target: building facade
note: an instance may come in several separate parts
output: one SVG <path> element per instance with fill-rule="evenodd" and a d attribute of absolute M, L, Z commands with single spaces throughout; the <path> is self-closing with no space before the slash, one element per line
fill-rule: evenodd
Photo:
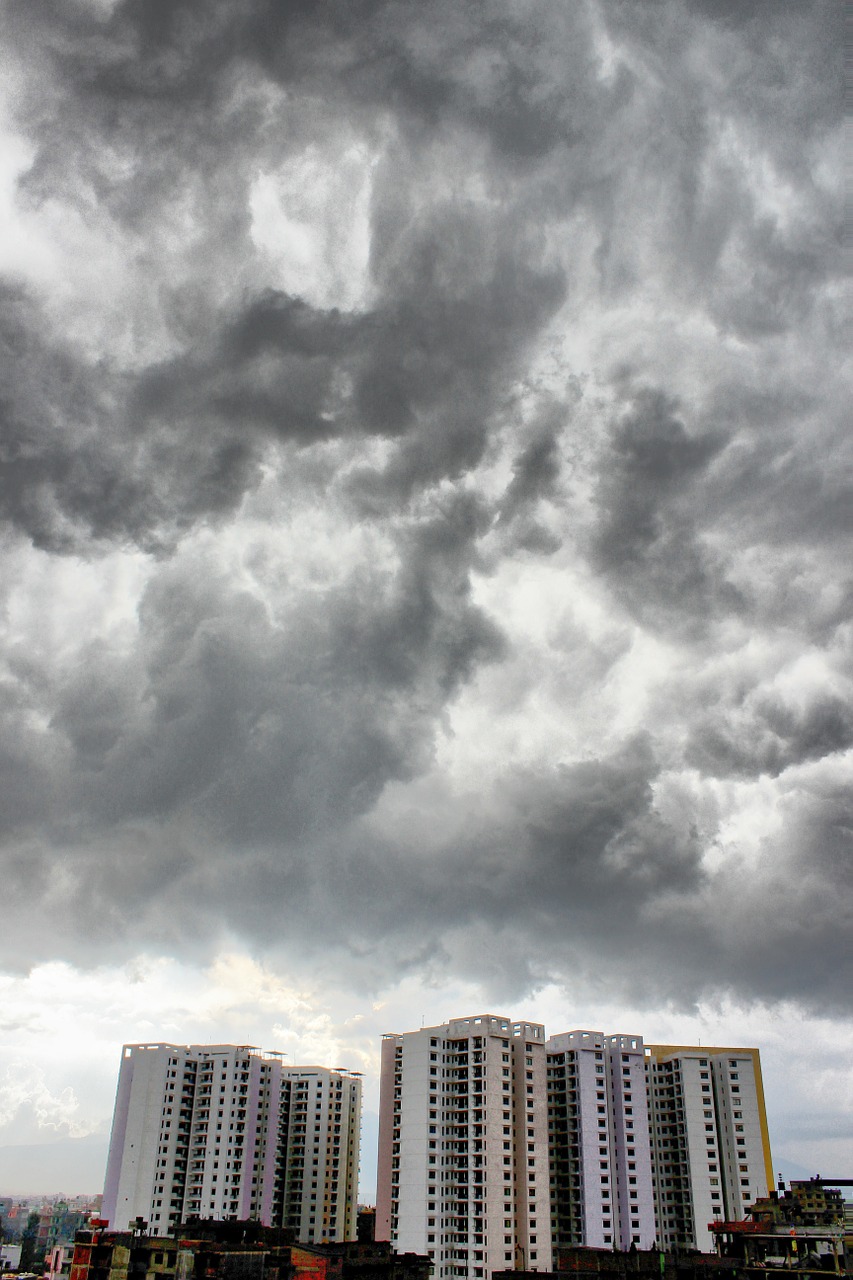
<path fill-rule="evenodd" d="M 656 1239 L 655 1206 L 647 1106 L 645 1057 L 642 1037 L 578 1030 L 551 1037 L 547 1042 L 549 1137 L 551 1167 L 552 1243 L 556 1246 L 584 1245 L 607 1248 L 649 1248 Z"/>
<path fill-rule="evenodd" d="M 714 1220 L 741 1220 L 750 1205 L 774 1186 L 758 1049 L 648 1045 L 647 1080 L 658 1237 L 661 1247 L 690 1246 L 709 1252 L 715 1245 L 710 1225 Z"/>
<path fill-rule="evenodd" d="M 376 1234 L 400 1250 L 427 1254 L 433 1261 L 434 1277 L 488 1277 L 495 1270 L 511 1267 L 551 1270 L 551 1250 L 545 1034 L 541 1025 L 485 1014 L 382 1039 Z"/>
<path fill-rule="evenodd" d="M 757 1050 L 644 1045 L 641 1036 L 575 1030 L 546 1039 L 543 1026 L 485 1014 L 382 1039 L 376 1233 L 395 1247 L 431 1256 L 437 1277 L 483 1277 L 506 1269 L 551 1270 L 553 1251 L 580 1245 L 620 1249 L 682 1246 L 711 1250 L 711 1221 L 739 1216 L 772 1182 L 769 1145 Z"/>
<path fill-rule="evenodd" d="M 123 1047 L 109 1152 L 102 1214 L 115 1230 L 124 1230 L 140 1216 L 161 1236 L 189 1217 L 255 1219 L 266 1225 L 290 1227 L 305 1241 L 354 1239 L 361 1116 L 361 1081 L 347 1072 L 284 1065 L 280 1056 L 246 1046 L 146 1044 Z"/>

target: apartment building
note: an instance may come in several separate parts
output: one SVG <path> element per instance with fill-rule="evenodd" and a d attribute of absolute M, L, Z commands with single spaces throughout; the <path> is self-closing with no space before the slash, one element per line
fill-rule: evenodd
<path fill-rule="evenodd" d="M 547 1042 L 548 1133 L 551 1167 L 552 1245 L 557 1246 L 583 1245 L 607 1248 L 649 1248 L 656 1239 L 655 1206 L 647 1106 L 645 1057 L 642 1037 L 578 1030 L 552 1036 Z"/>
<path fill-rule="evenodd" d="M 283 1067 L 282 1072 L 289 1082 L 291 1103 L 290 1125 L 282 1186 L 280 1224 L 293 1229 L 300 1241 L 351 1241 L 356 1239 L 357 1202 L 361 1113 L 361 1079 L 353 1074 L 316 1067 Z"/>
<path fill-rule="evenodd" d="M 139 1044 L 123 1047 L 111 1136 L 102 1213 L 113 1229 L 123 1230 L 139 1216 L 146 1220 L 152 1233 L 162 1235 L 189 1217 L 255 1219 L 266 1225 L 291 1227 L 306 1241 L 353 1239 L 355 1227 L 361 1110 L 361 1081 L 356 1075 L 324 1068 L 285 1066 L 279 1054 L 261 1052 L 252 1046 Z"/>
<path fill-rule="evenodd" d="M 482 1277 L 511 1268 L 550 1271 L 554 1251 L 578 1244 L 620 1249 L 680 1246 L 712 1250 L 711 1221 L 743 1217 L 748 1204 L 773 1185 L 758 1050 L 645 1045 L 641 1036 L 574 1029 L 546 1039 L 542 1025 L 485 1014 L 382 1039 L 376 1232 L 399 1249 L 430 1254 L 438 1277 Z"/>
<path fill-rule="evenodd" d="M 758 1049 L 690 1046 L 647 1045 L 647 1087 L 658 1237 L 661 1247 L 690 1246 L 709 1252 L 715 1241 L 708 1225 L 715 1220 L 742 1220 L 748 1206 L 774 1186 Z"/>
<path fill-rule="evenodd" d="M 506 1267 L 550 1271 L 551 1250 L 545 1033 L 541 1024 L 511 1021 L 503 1017 L 484 1014 L 382 1039 L 376 1234 L 398 1250 L 430 1255 L 436 1277 L 486 1277 Z"/>

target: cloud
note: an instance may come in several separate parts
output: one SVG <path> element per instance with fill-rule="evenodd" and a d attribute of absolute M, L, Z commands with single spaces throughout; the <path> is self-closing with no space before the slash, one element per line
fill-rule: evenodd
<path fill-rule="evenodd" d="M 576 978 L 639 1006 L 670 1000 L 687 1009 L 720 993 L 840 1011 L 850 1000 L 846 971 L 825 946 L 849 937 L 846 768 L 851 747 L 848 396 L 842 364 L 838 82 L 828 4 L 725 6 L 717 21 L 705 3 L 486 5 L 367 0 L 357 4 L 11 0 L 1 18 L 11 77 L 3 127 L 14 144 L 3 207 L 27 253 L 6 264 L 0 311 L 4 384 L 0 492 L 6 574 L 0 588 L 0 852 L 12 919 L 3 943 L 10 969 L 61 955 L 81 965 L 118 962 L 149 945 L 203 963 L 235 937 L 284 966 L 297 953 L 378 991 L 389 974 L 466 975 L 513 998 Z"/>
<path fill-rule="evenodd" d="M 10 1137 L 14 1136 L 19 1113 L 30 1111 L 39 1130 L 49 1130 L 56 1133 L 64 1130 L 69 1137 L 81 1137 L 89 1131 L 76 1116 L 79 1105 L 72 1089 L 67 1088 L 55 1095 L 46 1085 L 44 1072 L 37 1064 L 18 1061 L 8 1067 L 0 1087 L 0 1125 Z M 19 1120 L 23 1126 L 27 1122 L 22 1115 Z"/>

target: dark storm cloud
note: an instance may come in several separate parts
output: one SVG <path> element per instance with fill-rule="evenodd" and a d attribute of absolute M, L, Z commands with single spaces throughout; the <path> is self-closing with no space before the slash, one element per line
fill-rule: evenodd
<path fill-rule="evenodd" d="M 35 220 L 73 213 L 117 251 L 128 296 L 110 333 L 96 286 L 79 316 L 34 285 L 10 284 L 0 298 L 3 375 L 0 505 L 11 559 L 25 541 L 72 568 L 123 549 L 156 553 L 125 630 L 45 639 L 5 583 L 0 701 L 0 825 L 13 922 L 8 961 L 63 952 L 90 961 L 143 945 L 212 948 L 228 928 L 263 945 L 353 958 L 352 975 L 445 966 L 519 987 L 583 976 L 645 999 L 691 1000 L 723 988 L 839 1006 L 851 989 L 825 942 L 846 943 L 849 812 L 836 772 L 853 736 L 849 706 L 849 567 L 840 540 L 850 513 L 844 385 L 840 377 L 838 211 L 828 190 L 838 107 L 831 4 L 796 5 L 423 3 L 158 0 L 11 0 L 1 18 L 33 161 L 18 183 L 19 208 Z M 370 156 L 369 245 L 362 303 L 336 307 L 281 283 L 253 243 L 251 185 L 315 147 L 327 169 L 355 138 Z M 730 817 L 720 784 L 771 783 L 784 820 L 777 839 L 753 842 L 737 875 L 714 861 Z M 489 717 L 512 705 L 520 760 L 485 766 L 481 785 L 455 782 L 437 747 L 472 733 L 502 741 Z M 524 727 L 525 693 L 557 688 L 568 663 L 578 704 L 600 684 L 604 725 L 566 699 L 552 719 L 582 724 L 571 760 L 564 741 L 542 748 L 534 698 Z M 553 600 L 504 600 L 494 581 L 547 564 Z M 623 673 L 645 645 L 673 681 L 649 692 Z M 251 531 L 255 521 L 296 551 L 277 571 Z M 489 704 L 477 681 L 504 663 L 513 690 Z M 527 669 L 508 636 L 538 606 Z M 314 538 L 340 539 L 321 571 L 311 564 Z M 792 668 L 808 645 L 819 659 L 808 678 Z M 563 338 L 596 364 L 569 368 Z"/>
<path fill-rule="evenodd" d="M 686 752 L 686 760 L 708 773 L 723 776 L 731 775 L 748 777 L 763 774 L 776 776 L 792 765 L 841 753 L 853 747 L 853 712 L 847 700 L 821 693 L 805 707 L 792 707 L 778 697 L 758 696 L 748 708 L 726 708 L 696 720 Z"/>
<path fill-rule="evenodd" d="M 231 510 L 256 480 L 265 436 L 304 445 L 341 435 L 421 435 L 393 458 L 386 476 L 364 481 L 392 493 L 468 470 L 479 461 L 486 443 L 490 393 L 497 378 L 505 379 L 525 336 L 560 301 L 561 279 L 514 260 L 508 247 L 499 251 L 489 275 L 452 299 L 443 298 L 424 269 L 403 297 L 382 310 L 353 317 L 319 310 L 284 294 L 269 292 L 223 323 L 223 332 L 181 355 L 130 377 L 87 362 L 72 350 L 44 340 L 32 301 L 8 289 L 5 298 L 4 380 L 10 389 L 4 411 L 5 444 L 0 472 L 0 493 L 6 518 L 40 545 L 80 549 L 86 538 L 131 539 L 146 547 L 169 543 L 179 530 L 204 517 Z M 347 379 L 347 392 L 337 389 L 341 376 Z M 410 236 L 410 251 L 424 247 Z"/>
<path fill-rule="evenodd" d="M 120 657 L 98 641 L 80 650 L 69 669 L 53 673 L 23 652 L 11 652 L 6 723 L 8 800 L 1 819 L 7 832 L 26 832 L 37 819 L 69 828 L 175 817 L 196 805 L 210 829 L 242 846 L 269 839 L 285 842 L 366 812 L 388 779 L 408 777 L 428 764 L 434 716 L 477 664 L 501 656 L 500 630 L 471 602 L 468 575 L 473 537 L 487 517 L 477 500 L 460 495 L 401 535 L 402 563 L 397 573 L 361 571 L 312 607 L 306 604 L 279 625 L 273 625 L 263 603 L 205 565 L 164 566 L 139 604 L 139 640 L 130 657 Z M 55 787 L 24 788 L 22 780 L 53 764 Z M 47 732 L 26 727 L 49 713 Z"/>
<path fill-rule="evenodd" d="M 84 549 L 90 539 L 123 542 L 130 539 L 152 548 L 171 542 L 176 532 L 205 515 L 232 508 L 255 475 L 251 445 L 229 432 L 208 431 L 203 442 L 170 429 L 136 436 L 127 415 L 127 380 L 116 371 L 94 366 L 69 345 L 47 339 L 31 301 L 8 289 L 1 304 L 7 337 L 0 352 L 6 394 L 2 406 L 3 449 L 0 458 L 0 512 L 8 526 L 18 529 L 36 545 L 55 551 Z"/>
<path fill-rule="evenodd" d="M 401 144 L 387 159 L 377 181 L 371 259 L 378 304 L 367 312 L 342 314 L 269 289 L 214 309 L 205 291 L 216 286 L 215 269 L 204 261 L 204 247 L 223 268 L 247 245 L 246 187 L 254 158 L 280 159 L 287 147 L 273 144 L 252 111 L 231 111 L 230 90 L 219 82 L 219 58 L 264 57 L 269 47 L 265 24 L 274 20 L 260 5 L 241 13 L 219 9 L 210 29 L 195 4 L 156 14 L 121 4 L 106 23 L 73 9 L 64 17 L 48 5 L 9 12 L 15 36 L 46 23 L 54 34 L 62 94 L 23 186 L 32 199 L 44 199 L 58 188 L 71 200 L 84 188 L 81 169 L 107 167 L 94 183 L 100 205 L 136 235 L 169 239 L 173 204 L 189 201 L 205 234 L 188 253 L 198 272 L 195 286 L 171 283 L 166 256 L 161 264 L 160 318 L 179 354 L 129 372 L 107 358 L 94 363 L 57 338 L 32 302 L 28 319 L 31 379 L 17 387 L 15 413 L 26 435 L 26 468 L 16 455 L 7 482 L 7 515 L 41 545 L 83 547 L 86 536 L 137 540 L 143 547 L 170 546 L 182 528 L 231 509 L 257 480 L 264 435 L 304 445 L 342 435 L 406 436 L 381 475 L 361 474 L 361 487 L 370 506 L 407 498 L 413 489 L 470 470 L 483 456 L 495 403 L 533 338 L 563 300 L 566 282 L 515 200 L 488 217 L 464 203 L 443 200 L 425 214 L 403 197 L 411 149 Z M 66 391 L 70 375 L 87 416 L 80 422 Z M 106 143 L 79 163 L 75 150 L 100 135 Z M 53 370 L 58 351 L 73 373 L 59 382 Z M 194 101 L 204 85 L 223 96 L 212 104 Z M 221 134 L 201 142 L 193 132 L 213 128 L 221 116 Z M 46 430 L 41 401 L 64 432 Z M 55 133 L 73 123 L 68 146 L 57 146 Z M 175 68 L 202 66 L 184 79 Z M 310 66 L 318 52 L 310 46 L 303 55 Z M 162 163 L 177 166 L 175 175 L 161 174 Z M 136 63 L 152 63 L 148 78 Z M 165 75 L 169 92 L 158 93 Z"/>
<path fill-rule="evenodd" d="M 745 888 L 729 868 L 711 884 L 721 917 L 706 958 L 726 983 L 735 983 L 738 967 L 746 964 L 756 993 L 771 1000 L 798 999 L 810 1004 L 813 990 L 822 990 L 821 1003 L 830 1010 L 849 1011 L 849 984 L 851 977 L 851 922 L 849 884 L 853 819 L 850 787 L 843 771 L 824 780 L 806 773 L 782 796 L 780 831 L 764 840 L 764 856 L 755 869 L 756 881 Z M 699 912 L 687 911 L 685 919 L 688 929 L 698 925 Z M 768 918 L 767 928 L 756 928 L 756 919 Z"/>
<path fill-rule="evenodd" d="M 363 854 L 354 865 L 349 887 L 365 901 L 360 939 L 375 933 L 388 938 L 397 962 L 430 967 L 436 914 L 446 923 L 442 937 L 465 969 L 488 984 L 490 971 L 500 973 L 499 987 L 522 996 L 532 986 L 553 982 L 617 988 L 639 1005 L 716 999 L 727 988 L 765 1000 L 795 999 L 839 1013 L 849 1008 L 851 921 L 845 883 L 850 871 L 853 812 L 847 785 L 804 776 L 782 796 L 783 820 L 779 833 L 767 838 L 761 862 L 748 868 L 728 861 L 715 872 L 702 866 L 702 839 L 695 829 L 663 819 L 654 799 L 660 769 L 646 741 L 638 739 L 613 756 L 547 772 L 503 777 L 493 803 L 500 819 L 485 823 L 474 839 L 435 851 L 426 865 L 413 847 L 410 859 L 393 858 L 393 879 L 385 880 L 389 862 L 375 852 Z"/>
<path fill-rule="evenodd" d="M 688 433 L 678 411 L 680 407 L 658 390 L 640 389 L 634 394 L 610 434 L 609 446 L 600 463 L 601 473 L 596 495 L 597 517 L 591 549 L 594 565 L 613 580 L 616 590 L 642 618 L 662 609 L 687 627 L 701 626 L 721 608 L 737 612 L 738 594 L 726 584 L 711 555 L 704 551 L 697 540 L 697 496 L 701 520 L 703 487 L 708 470 L 726 442 L 719 432 Z"/>
<path fill-rule="evenodd" d="M 29 49 L 42 39 L 61 83 L 85 98 L 92 115 L 116 124 L 117 105 L 138 111 L 137 123 L 148 124 L 156 111 L 161 119 L 190 111 L 190 126 L 214 130 L 221 119 L 209 109 L 231 102 L 233 73 L 253 67 L 274 82 L 311 91 L 339 93 L 356 103 L 379 103 L 433 129 L 441 120 L 456 119 L 487 133 L 502 151 L 523 157 L 537 155 L 573 137 L 572 91 L 568 93 L 557 69 L 586 76 L 590 67 L 588 47 L 569 38 L 585 29 L 583 18 L 551 5 L 521 13 L 511 4 L 495 3 L 486 15 L 467 12 L 446 0 L 436 0 L 427 7 L 404 0 L 338 0 L 318 5 L 291 0 L 242 0 L 241 4 L 180 0 L 175 3 L 122 0 L 106 18 L 85 3 L 59 5 L 50 0 L 37 0 L 32 4 L 11 4 L 8 22 L 13 35 Z"/>

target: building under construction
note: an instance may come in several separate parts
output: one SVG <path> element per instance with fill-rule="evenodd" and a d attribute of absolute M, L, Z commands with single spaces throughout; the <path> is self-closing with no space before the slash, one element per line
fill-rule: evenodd
<path fill-rule="evenodd" d="M 787 1188 L 783 1184 L 751 1205 L 744 1220 L 714 1222 L 710 1225 L 720 1257 L 735 1260 L 744 1274 L 766 1274 L 768 1269 L 794 1270 L 801 1274 L 821 1274 L 850 1275 L 849 1261 L 853 1253 L 850 1212 L 841 1189 L 853 1186 L 853 1180 L 815 1178 L 804 1181 L 792 1181 Z"/>

